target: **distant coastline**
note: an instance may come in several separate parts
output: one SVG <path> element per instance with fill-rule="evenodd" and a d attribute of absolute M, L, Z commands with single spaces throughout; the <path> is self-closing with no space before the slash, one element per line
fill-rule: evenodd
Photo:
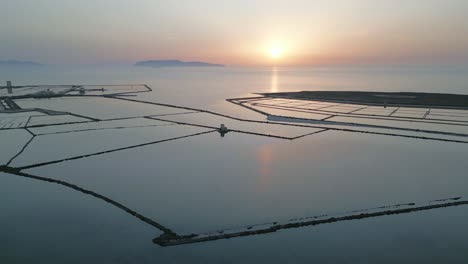
<path fill-rule="evenodd" d="M 134 64 L 135 66 L 148 67 L 156 68 L 167 67 L 224 67 L 224 65 L 220 64 L 216 64 L 204 62 L 194 61 L 190 61 L 186 62 L 178 60 L 148 60 L 146 61 L 141 61 L 137 62 Z"/>
<path fill-rule="evenodd" d="M 30 61 L 26 61 L 10 60 L 0 60 L 0 66 L 43 66 L 43 64 L 35 62 Z"/>

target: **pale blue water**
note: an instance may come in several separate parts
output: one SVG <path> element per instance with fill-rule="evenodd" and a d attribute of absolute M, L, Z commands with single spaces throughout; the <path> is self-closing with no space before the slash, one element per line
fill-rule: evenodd
<path fill-rule="evenodd" d="M 112 198 L 182 233 L 199 232 L 319 214 L 339 212 L 405 202 L 416 202 L 456 196 L 466 196 L 468 147 L 464 144 L 446 143 L 339 132 L 327 132 L 292 141 L 229 133 L 225 138 L 212 134 L 28 170 L 29 173 L 68 181 Z M 466 261 L 468 245 L 465 223 L 468 218 L 468 208 L 460 207 L 281 231 L 271 234 L 165 248 L 152 244 L 151 239 L 159 235 L 159 231 L 100 200 L 57 185 L 0 173 L 0 263 L 310 263 L 314 261 L 322 263 L 458 263 Z M 138 99 L 202 108 L 246 118 L 259 119 L 263 117 L 225 102 L 226 98 L 247 96 L 251 93 L 310 90 L 354 90 L 440 92 L 468 94 L 468 69 L 462 66 L 442 67 L 269 68 L 175 69 L 154 69 L 128 66 L 54 67 L 34 68 L 0 68 L 0 81 L 12 80 L 14 84 L 106 84 L 145 83 L 153 88 L 154 92 L 138 95 Z M 167 126 L 163 130 L 142 128 L 100 134 L 88 132 L 40 137 L 16 163 L 22 165 L 53 159 L 68 149 L 73 155 L 108 148 L 114 139 L 121 145 L 139 143 L 158 137 L 195 133 L 201 129 Z M 136 111 L 131 104 L 114 104 L 108 114 L 131 115 Z M 6 141 L 17 140 L 18 135 L 5 135 Z M 150 111 L 145 106 L 137 111 Z M 281 131 L 289 136 L 290 130 Z"/>

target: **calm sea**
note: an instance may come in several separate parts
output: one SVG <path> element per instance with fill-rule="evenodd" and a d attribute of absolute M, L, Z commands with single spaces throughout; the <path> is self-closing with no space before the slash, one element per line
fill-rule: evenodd
<path fill-rule="evenodd" d="M 109 197 L 181 233 L 212 231 L 292 218 L 335 213 L 407 202 L 422 202 L 436 199 L 467 195 L 468 147 L 464 144 L 449 143 L 340 132 L 327 132 L 292 141 L 231 133 L 223 138 L 212 134 L 33 169 L 29 173 L 67 181 Z M 100 200 L 57 185 L 0 173 L 0 263 L 324 263 L 466 263 L 468 245 L 466 223 L 468 216 L 468 208 L 460 207 L 281 231 L 271 234 L 165 248 L 154 245 L 151 240 L 161 234 L 158 230 Z M 228 67 L 222 68 L 146 68 L 126 66 L 45 66 L 30 68 L 26 67 L 0 68 L 0 82 L 12 81 L 16 85 L 53 84 L 119 84 L 144 83 L 153 88 L 153 92 L 138 95 L 139 99 L 205 109 L 245 117 L 258 118 L 255 113 L 248 113 L 226 102 L 226 98 L 249 96 L 253 93 L 316 90 L 401 91 L 468 94 L 468 67 L 462 66 L 261 67 L 257 68 Z M 58 149 L 74 152 L 100 149 L 106 138 L 120 142 L 143 143 L 161 131 L 139 128 L 126 132 L 89 132 L 39 137 L 16 162 L 18 166 L 28 164 L 36 159 L 61 158 Z M 15 143 L 3 140 L 0 134 L 1 148 Z M 174 127 L 166 133 L 179 133 L 183 128 Z"/>

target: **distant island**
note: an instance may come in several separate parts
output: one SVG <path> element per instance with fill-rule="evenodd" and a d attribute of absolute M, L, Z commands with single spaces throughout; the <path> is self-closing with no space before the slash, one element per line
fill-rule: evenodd
<path fill-rule="evenodd" d="M 178 60 L 149 60 L 147 61 L 140 61 L 136 63 L 135 62 L 135 66 L 150 67 L 156 68 L 165 67 L 224 67 L 224 65 L 220 64 L 215 64 L 203 62 L 196 61 L 192 61 L 186 62 Z"/>
<path fill-rule="evenodd" d="M 44 65 L 36 62 L 28 61 L 8 60 L 0 60 L 0 66 L 42 66 Z"/>

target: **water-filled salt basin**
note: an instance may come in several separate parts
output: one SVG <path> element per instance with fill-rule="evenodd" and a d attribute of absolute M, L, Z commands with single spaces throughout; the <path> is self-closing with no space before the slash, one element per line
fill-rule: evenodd
<path fill-rule="evenodd" d="M 381 136 L 357 135 L 340 132 L 328 132 L 319 134 L 293 141 L 286 141 L 232 133 L 222 138 L 217 134 L 210 134 L 87 158 L 30 169 L 25 172 L 65 181 L 96 192 L 122 203 L 136 211 L 181 233 L 200 232 L 307 216 L 336 213 L 408 202 L 418 202 L 467 195 L 465 172 L 468 168 L 464 160 L 468 150 L 464 144 L 431 142 L 411 139 L 398 139 Z"/>
<path fill-rule="evenodd" d="M 287 140 L 230 132 L 222 138 L 217 132 L 28 169 L 27 173 L 64 180 L 113 199 L 183 234 L 221 229 L 315 215 L 319 212 L 337 213 L 400 203 L 420 202 L 451 197 L 464 196 L 466 144 L 336 131 L 327 131 L 294 140 Z M 464 206 L 285 230 L 270 234 L 164 248 L 154 245 L 151 240 L 160 235 L 160 231 L 118 208 L 95 197 L 60 185 L 0 172 L 0 204 L 2 208 L 0 246 L 0 259 L 7 262 L 27 263 L 36 262 L 61 263 L 105 262 L 142 263 L 218 263 L 223 262 L 266 263 L 355 262 L 397 262 L 407 260 L 415 262 L 463 262 L 467 245 L 464 224 L 468 218 Z M 412 74 L 410 70 L 389 73 L 359 70 L 332 71 L 327 69 L 276 71 L 277 85 L 273 86 L 271 70 L 199 70 L 185 69 L 182 75 L 178 70 L 121 68 L 100 70 L 51 69 L 17 73 L 5 70 L 15 83 L 109 83 L 147 83 L 155 91 L 128 98 L 200 108 L 252 120 L 266 121 L 268 117 L 225 101 L 229 98 L 251 96 L 253 92 L 317 89 L 364 89 L 438 91 L 444 86 L 445 91 L 463 93 L 468 75 L 457 71 L 436 72 L 432 70 Z M 124 121 L 82 122 L 58 126 L 30 127 L 33 133 L 39 134 L 16 160 L 25 166 L 37 160 L 44 162 L 92 152 L 148 142 L 160 137 L 161 127 L 147 127 L 162 121 L 139 118 Z M 105 97 L 112 103 L 111 107 L 82 103 L 75 110 L 104 119 L 121 116 L 150 115 L 159 112 L 147 106 L 115 102 Z M 7 162 L 32 136 L 21 130 L 2 131 L 2 157 Z M 432 109 L 431 114 L 462 120 L 465 113 L 449 113 Z M 172 124 L 166 134 L 170 134 L 187 125 Z M 100 139 L 114 134 L 120 139 L 116 143 Z M 234 122 L 224 121 L 226 126 L 236 128 Z M 54 122 L 69 121 L 66 116 L 64 120 L 54 117 Z M 183 121 L 195 123 L 201 121 L 194 118 Z M 288 128 L 283 131 L 287 135 L 295 131 Z M 416 132 L 400 131 L 405 134 L 420 135 Z M 387 131 L 379 128 L 365 128 L 374 131 Z M 93 106 L 104 110 L 95 113 Z M 66 104 L 56 111 L 67 110 Z M 300 102 L 293 102 L 294 106 L 302 107 Z M 370 114 L 377 113 L 379 109 L 371 109 Z M 126 138 L 131 134 L 143 137 Z M 255 129 L 255 124 L 245 128 Z M 78 109 L 82 104 L 87 110 Z"/>

